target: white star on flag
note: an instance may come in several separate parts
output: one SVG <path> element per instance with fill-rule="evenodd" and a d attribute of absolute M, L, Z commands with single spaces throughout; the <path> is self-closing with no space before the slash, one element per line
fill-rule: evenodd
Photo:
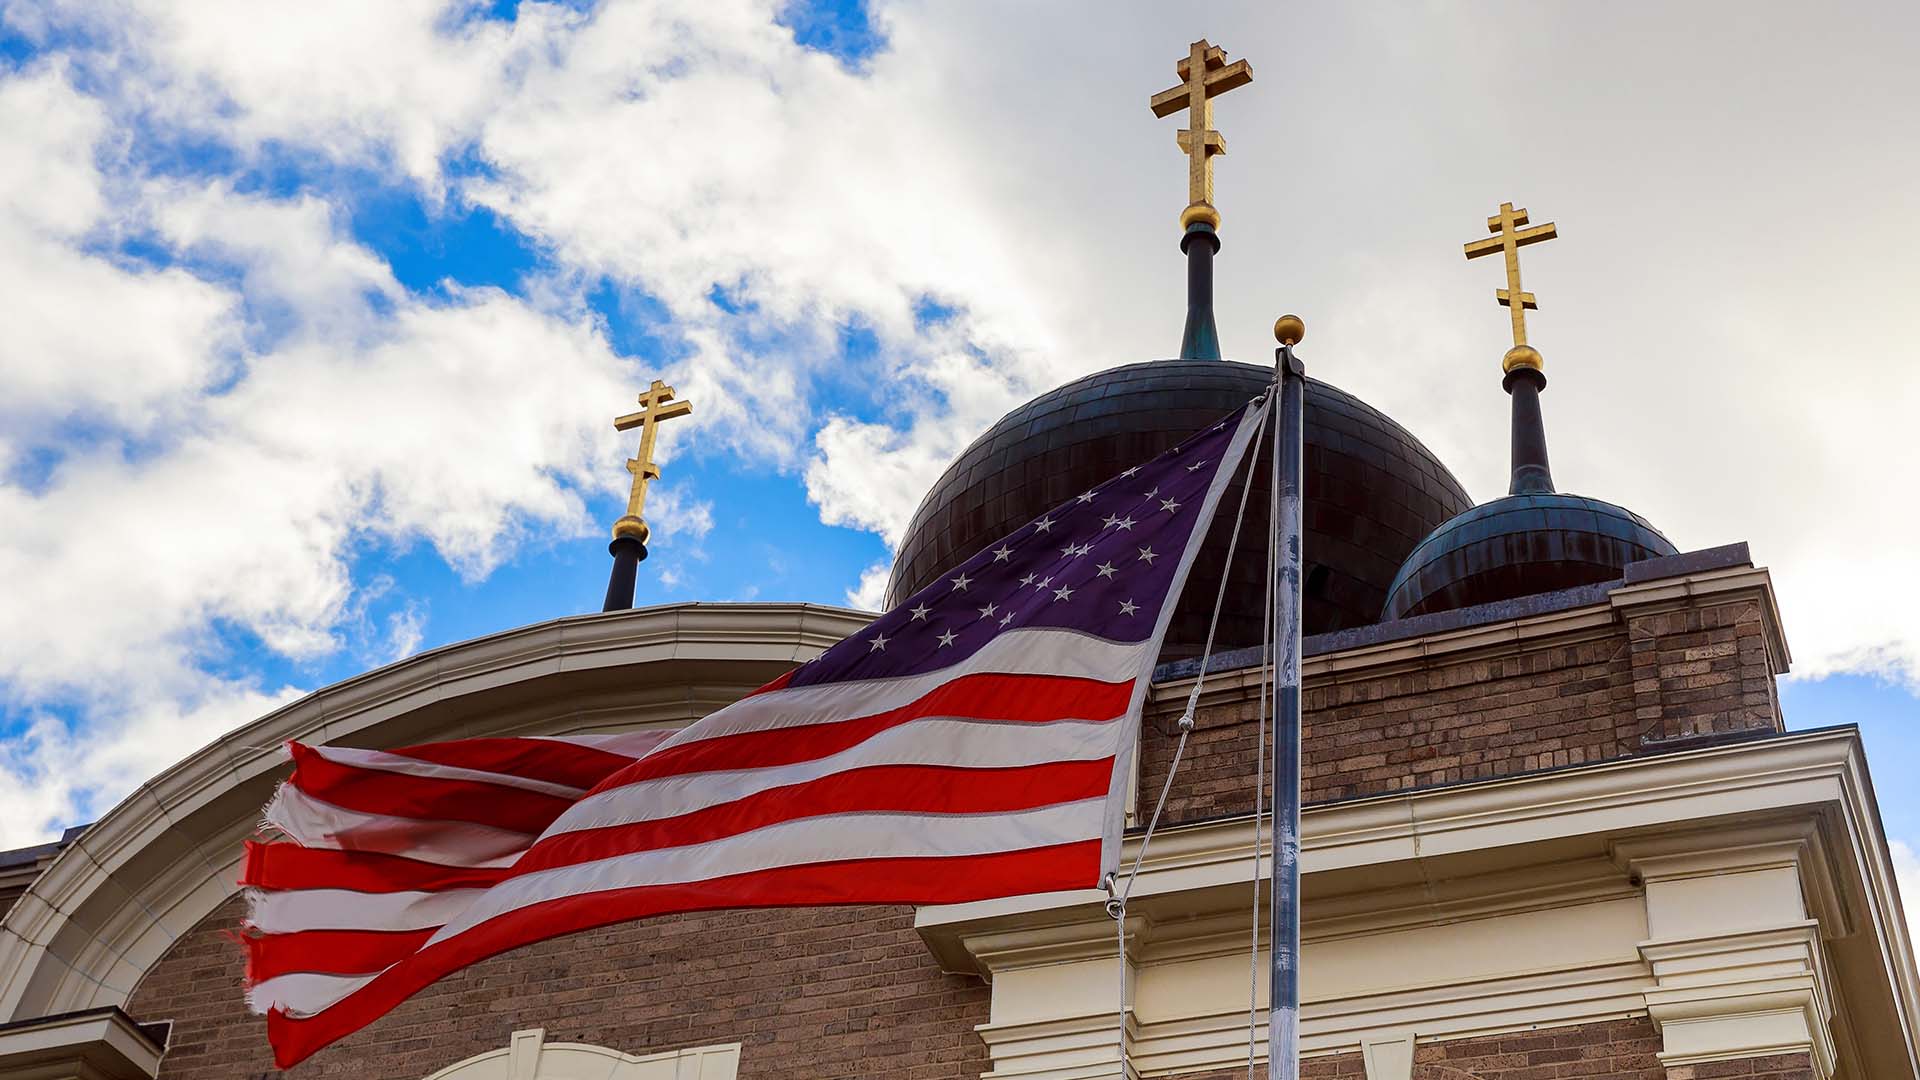
<path fill-rule="evenodd" d="M 949 630 L 945 630 L 938 636 L 940 648 L 951 646 L 957 636 Z"/>

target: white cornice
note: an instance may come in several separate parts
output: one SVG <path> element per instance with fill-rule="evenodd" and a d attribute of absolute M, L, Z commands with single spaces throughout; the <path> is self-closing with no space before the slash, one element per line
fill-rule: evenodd
<path fill-rule="evenodd" d="M 1896 1075 L 1914 1076 L 1914 964 L 1892 889 L 1890 859 L 1868 796 L 1858 734 L 1847 728 L 1794 734 L 1309 808 L 1303 815 L 1302 858 L 1307 944 L 1526 911 L 1608 903 L 1638 892 L 1628 873 L 1683 876 L 1712 865 L 1697 849 L 1711 842 L 1721 872 L 1792 868 L 1823 931 L 1881 944 L 1873 961 L 1831 965 L 1847 1002 L 1858 1009 L 1871 997 L 1899 1031 Z M 1180 962 L 1244 951 L 1254 838 L 1249 818 L 1171 827 L 1158 834 L 1134 890 L 1130 915 L 1142 919 L 1135 946 L 1145 962 Z M 1110 957 L 1112 927 L 1100 906 L 1105 894 L 1090 890 L 919 909 L 915 926 L 947 970 L 992 975 L 971 950 L 990 939 L 1001 957 L 1016 955 L 1023 942 L 1077 940 L 1088 957 L 1104 932 Z M 1510 991 L 1496 980 L 1483 991 L 1463 988 L 1447 1004 L 1374 992 L 1347 1002 L 1310 999 L 1303 1014 L 1303 1039 L 1319 1050 L 1349 1049 L 1390 1019 L 1429 1034 L 1486 1030 L 1522 1015 L 1487 1004 Z M 1559 1024 L 1645 1009 L 1641 993 L 1654 988 L 1652 965 L 1686 950 L 1674 942 L 1648 943 L 1633 972 L 1602 965 L 1589 975 L 1541 973 L 1538 978 L 1570 980 L 1539 1002 L 1560 1001 Z M 1142 1051 L 1175 1034 L 1145 1023 Z M 1822 973 L 1828 964 L 1815 942 L 1804 967 Z M 1823 990 L 1798 983 L 1812 1009 Z M 1661 1007 L 1682 1010 L 1681 994 L 1668 993 Z M 1757 933 L 1738 947 L 1756 948 L 1772 940 Z M 1770 929 L 1799 942 L 1808 931 Z M 1123 865 L 1134 857 L 1137 835 L 1125 847 Z M 1181 1069 L 1201 1059 L 1178 1058 Z"/>

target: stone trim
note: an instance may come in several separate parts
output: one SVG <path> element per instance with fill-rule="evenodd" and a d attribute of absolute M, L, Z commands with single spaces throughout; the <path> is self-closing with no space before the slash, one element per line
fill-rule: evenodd
<path fill-rule="evenodd" d="M 592 1076 L 607 1080 L 736 1080 L 743 1044 L 729 1043 L 642 1055 L 630 1055 L 610 1048 L 580 1043 L 548 1043 L 543 1027 L 513 1031 L 508 1047 L 479 1054 L 432 1073 L 426 1080 L 542 1080 L 564 1076 Z M 498 1066 L 503 1058 L 506 1066 L 504 1075 Z"/>
<path fill-rule="evenodd" d="M 166 1044 L 165 1024 L 140 1024 L 115 1006 L 0 1024 L 0 1077 L 84 1077 L 88 1080 L 150 1080 L 157 1075 Z"/>
<path fill-rule="evenodd" d="M 1661 1027 L 1669 1066 L 1806 1049 L 1824 1078 L 1852 1052 L 1825 1035 L 1837 999 L 1891 1021 L 1877 1075 L 1919 1075 L 1914 963 L 1891 884 L 1891 861 L 1871 803 L 1857 732 L 1850 728 L 1781 736 L 1309 808 L 1303 816 L 1302 869 L 1307 895 L 1306 964 L 1331 963 L 1339 985 L 1310 981 L 1302 1019 L 1303 1049 L 1315 1055 L 1361 1052 L 1372 1041 L 1415 1030 L 1424 1042 L 1649 1016 Z M 1143 1077 L 1209 1072 L 1245 1060 L 1248 887 L 1255 836 L 1247 817 L 1174 827 L 1157 836 L 1130 904 L 1128 976 L 1139 989 L 1129 1027 L 1133 1059 Z M 919 909 L 915 926 L 943 968 L 986 977 L 994 989 L 994 1029 L 1034 1031 L 1104 1015 L 1112 1035 L 1113 930 L 1095 890 Z M 1514 949 L 1516 970 L 1478 970 L 1459 942 L 1483 940 Z M 1827 942 L 1842 937 L 1885 945 L 1837 964 Z M 1113 1073 L 1053 1071 L 1028 1054 L 1018 1074 L 1036 1079 Z M 1239 983 L 1237 1006 L 1209 988 L 1230 977 Z M 1737 919 L 1725 898 L 1739 896 Z"/>

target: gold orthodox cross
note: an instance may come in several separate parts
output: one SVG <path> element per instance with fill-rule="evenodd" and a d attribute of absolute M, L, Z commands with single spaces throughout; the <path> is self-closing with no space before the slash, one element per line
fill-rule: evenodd
<path fill-rule="evenodd" d="M 653 460 L 658 424 L 663 421 L 690 414 L 692 410 L 690 402 L 676 399 L 674 389 L 655 378 L 647 390 L 638 396 L 641 411 L 617 417 L 613 424 L 618 432 L 638 427 L 641 431 L 638 455 L 627 462 L 627 468 L 633 477 L 626 514 L 614 526 L 614 537 L 632 536 L 644 543 L 649 533 L 642 516 L 649 481 L 660 476 L 659 466 Z"/>
<path fill-rule="evenodd" d="M 1176 72 L 1182 83 L 1152 96 L 1149 105 L 1155 116 L 1163 118 L 1184 109 L 1189 111 L 1189 127 L 1178 131 L 1178 146 L 1189 156 L 1189 206 L 1182 216 L 1183 227 L 1199 220 L 1217 228 L 1220 216 L 1212 203 L 1212 156 L 1226 151 L 1224 137 L 1212 127 L 1211 98 L 1252 82 L 1253 74 L 1245 59 L 1227 65 L 1224 51 L 1202 39 L 1191 44 L 1189 56 L 1177 63 Z"/>
<path fill-rule="evenodd" d="M 1514 346 L 1504 366 L 1510 371 L 1515 366 L 1539 367 L 1539 353 L 1528 345 L 1524 311 L 1538 308 L 1534 294 L 1522 290 L 1518 248 L 1556 238 L 1557 230 L 1554 222 L 1522 229 L 1529 223 L 1528 213 L 1524 208 L 1516 210 L 1512 203 L 1502 203 L 1498 214 L 1487 219 L 1488 231 L 1496 235 L 1464 244 L 1465 256 L 1470 260 L 1497 252 L 1504 253 L 1508 288 L 1496 290 L 1497 301 L 1510 308 Z"/>

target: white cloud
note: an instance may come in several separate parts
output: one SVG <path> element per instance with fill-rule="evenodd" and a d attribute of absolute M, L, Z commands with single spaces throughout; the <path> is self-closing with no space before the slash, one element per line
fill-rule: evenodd
<path fill-rule="evenodd" d="M 342 242 L 334 206 L 311 195 L 282 200 L 236 194 L 224 184 L 199 185 L 175 181 L 148 186 L 140 205 L 149 212 L 158 233 L 173 250 L 186 258 L 229 265 L 240 272 L 240 290 L 260 312 L 254 318 L 266 334 L 353 341 L 374 326 L 368 308 L 371 297 L 401 302 L 403 293 L 386 262 L 360 245 Z"/>
<path fill-rule="evenodd" d="M 94 156 L 111 152 L 107 114 L 98 102 L 73 90 L 63 66 L 50 63 L 0 82 L 0 130 L 6 133 L 7 151 L 0 155 L 0 295 L 7 297 L 5 331 L 0 337 L 0 440 L 25 440 L 70 417 L 143 431 L 167 413 L 181 395 L 203 386 L 221 370 L 235 341 L 232 295 L 181 270 L 148 268 L 89 253 L 84 246 L 95 234 L 112 234 L 124 225 L 109 198 Z"/>
<path fill-rule="evenodd" d="M 0 574 L 10 585 L 0 612 L 0 688 L 32 726 L 0 756 L 0 787 L 14 793 L 0 809 L 0 846 L 29 841 L 74 820 L 197 745 L 298 693 L 212 672 L 232 631 L 296 660 L 329 656 L 366 608 L 350 574 L 356 545 L 372 538 L 398 548 L 424 541 L 467 577 L 483 576 L 531 533 L 576 535 L 589 529 L 581 494 L 604 488 L 616 436 L 600 419 L 633 379 L 585 313 L 547 312 L 493 289 L 452 289 L 444 301 L 405 295 L 380 259 L 343 234 L 337 209 L 314 197 L 278 200 L 174 183 L 132 183 L 92 162 L 103 136 L 99 109 L 52 69 L 0 83 L 0 107 L 79 194 L 66 207 L 31 177 L 6 176 L 0 229 L 38 245 L 0 252 L 0 274 L 26 279 L 46 271 L 25 258 L 74 268 L 111 287 L 87 293 L 71 280 L 54 281 L 55 297 L 71 307 L 40 324 L 66 341 L 8 335 L 0 352 L 0 380 L 41 391 L 8 426 L 15 439 L 50 441 L 40 428 L 97 396 L 140 402 L 143 412 L 94 418 L 105 436 L 57 444 L 61 455 L 40 478 L 0 481 Z M 111 228 L 145 234 L 211 276 L 126 270 L 81 248 L 106 214 L 86 191 L 118 186 Z M 424 611 L 406 603 L 387 618 L 382 661 L 410 653 L 422 640 Z M 113 383 L 119 364 L 150 356 L 187 358 L 177 373 L 129 388 Z M 698 534 L 711 527 L 711 507 L 683 492 L 663 525 Z M 34 382 L 41 347 L 81 362 L 66 383 Z M 183 307 L 202 317 L 138 318 Z M 72 728 L 45 707 L 62 705 Z"/>
<path fill-rule="evenodd" d="M 427 613 L 416 603 L 409 603 L 402 609 L 389 614 L 387 632 L 387 662 L 403 660 L 417 651 L 423 639 Z"/>
<path fill-rule="evenodd" d="M 856 586 L 846 591 L 846 603 L 851 607 L 868 611 L 879 611 L 882 607 L 884 594 L 890 570 L 890 563 L 883 562 L 870 566 L 863 571 Z"/>
<path fill-rule="evenodd" d="M 649 485 L 646 516 L 654 537 L 661 539 L 680 537 L 696 542 L 704 539 L 713 529 L 713 506 L 711 501 L 691 498 L 680 485 L 655 483 Z M 688 550 L 697 555 L 699 548 L 691 545 Z"/>
<path fill-rule="evenodd" d="M 295 658 L 333 650 L 356 587 L 345 554 L 358 539 L 429 543 L 470 578 L 494 567 L 529 530 L 586 530 L 580 495 L 618 486 L 600 464 L 626 453 L 599 419 L 631 381 L 578 302 L 577 285 L 604 275 L 658 299 L 683 359 L 665 373 L 700 412 L 665 432 L 801 473 L 822 518 L 896 538 L 928 483 L 959 448 L 1011 404 L 1081 372 L 1172 352 L 1183 300 L 1172 219 L 1183 199 L 1173 129 L 1144 108 L 1197 28 L 1179 7 L 1098 21 L 1069 6 L 884 4 L 890 47 L 856 73 L 793 44 L 769 0 L 609 3 L 590 12 L 526 2 L 512 24 L 474 17 L 474 5 L 417 0 L 278 8 L 129 2 L 13 6 L 16 23 L 84 21 L 104 49 L 96 101 L 51 63 L 0 82 L 0 119 L 16 152 L 0 157 L 0 295 L 23 300 L 0 342 L 0 463 L 71 415 L 104 413 L 115 437 L 76 451 L 38 484 L 0 490 L 0 516 L 29 525 L 0 539 L 0 579 L 29 581 L 26 604 L 0 610 L 0 675 L 16 693 L 73 692 L 137 647 L 138 684 L 204 725 L 277 695 L 201 674 L 211 627 L 237 626 Z M 1503 348 L 1492 269 L 1457 255 L 1491 206 L 1510 197 L 1561 223 L 1563 239 L 1528 251 L 1556 472 L 1562 486 L 1634 506 L 1688 548 L 1745 538 L 1774 570 L 1800 671 L 1920 672 L 1920 591 L 1907 567 L 1920 504 L 1898 493 L 1917 463 L 1907 428 L 1920 403 L 1903 314 L 1920 281 L 1893 253 L 1920 247 L 1908 191 L 1920 144 L 1885 127 L 1882 105 L 1920 92 L 1901 44 L 1916 12 L 1897 4 L 1840 29 L 1785 5 L 1730 32 L 1709 12 L 1667 14 L 1656 36 L 1632 7 L 1528 10 L 1526 25 L 1451 10 L 1214 6 L 1204 30 L 1260 74 L 1216 108 L 1233 150 L 1219 165 L 1221 329 L 1229 353 L 1264 361 L 1272 315 L 1293 308 L 1307 316 L 1309 367 L 1407 423 L 1483 497 L 1502 489 L 1504 406 L 1494 366 Z M 135 121 L 191 131 L 252 153 L 312 154 L 496 210 L 557 264 L 529 301 L 482 288 L 431 301 L 401 291 L 377 255 L 344 238 L 338 205 L 130 175 L 121 136 Z M 705 537 L 714 508 L 688 491 L 661 488 L 655 528 Z M 104 591 L 130 521 L 153 547 L 138 597 Z M 104 241 L 148 232 L 209 276 L 112 258 Z M 839 338 L 849 325 L 871 332 L 876 348 L 848 373 Z M 820 404 L 828 386 L 869 386 L 874 410 Z M 876 604 L 885 571 L 871 567 L 848 600 Z M 1512 56 L 1506 70 L 1457 62 L 1475 50 Z M 21 609 L 58 613 L 23 641 Z M 927 300 L 952 314 L 922 326 Z"/>

